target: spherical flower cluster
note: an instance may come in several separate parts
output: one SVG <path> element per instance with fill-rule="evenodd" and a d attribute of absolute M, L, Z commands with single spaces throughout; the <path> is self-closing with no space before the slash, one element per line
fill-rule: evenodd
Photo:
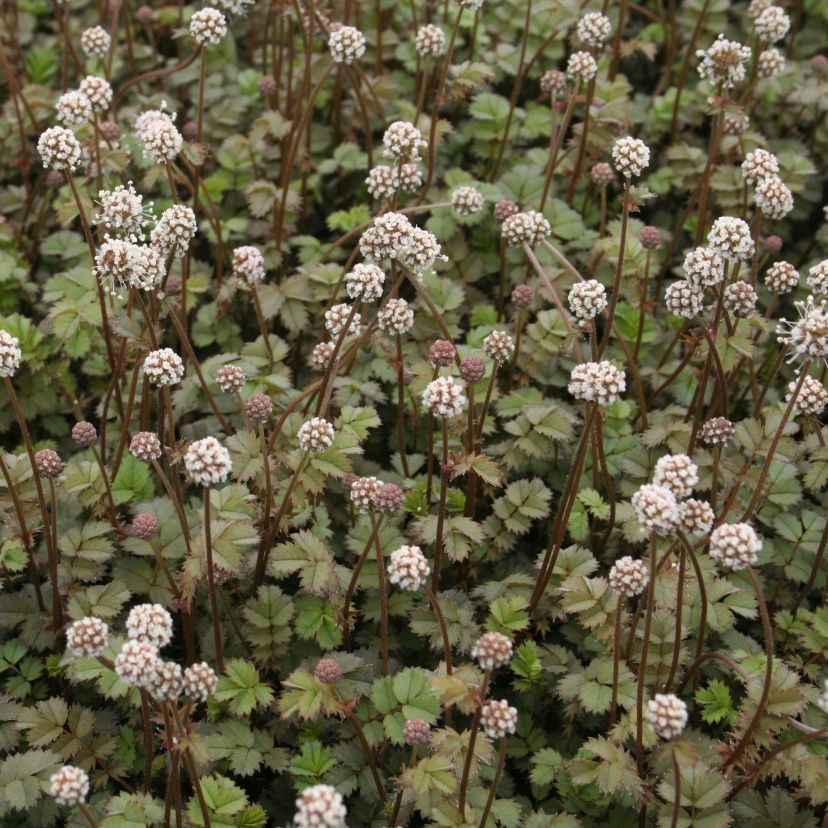
<path fill-rule="evenodd" d="M 525 211 L 516 213 L 505 220 L 502 225 L 502 234 L 508 245 L 517 246 L 527 243 L 530 247 L 534 247 L 551 234 L 551 225 L 541 213 L 534 211 Z"/>
<path fill-rule="evenodd" d="M 683 499 L 689 496 L 699 481 L 698 468 L 686 454 L 664 455 L 657 461 L 651 481 L 658 486 L 662 486 L 672 491 L 677 499 Z"/>
<path fill-rule="evenodd" d="M 342 668 L 334 659 L 328 658 L 323 658 L 318 661 L 314 670 L 314 674 L 317 679 L 324 684 L 334 684 L 342 678 Z"/>
<path fill-rule="evenodd" d="M 64 126 L 71 129 L 77 128 L 91 120 L 93 116 L 92 106 L 88 98 L 79 91 L 75 90 L 70 90 L 59 97 L 55 105 L 57 120 Z"/>
<path fill-rule="evenodd" d="M 718 284 L 724 278 L 725 261 L 715 251 L 708 247 L 697 247 L 690 250 L 686 255 L 683 262 L 683 269 L 686 275 L 687 281 L 693 285 L 701 287 L 708 287 Z"/>
<path fill-rule="evenodd" d="M 415 46 L 417 52 L 421 57 L 432 56 L 442 54 L 445 48 L 446 40 L 444 32 L 437 26 L 432 24 L 428 24 L 420 27 L 416 33 Z"/>
<path fill-rule="evenodd" d="M 87 421 L 79 421 L 73 426 L 71 434 L 74 442 L 81 447 L 86 448 L 94 444 L 97 440 L 97 431 L 94 425 Z"/>
<path fill-rule="evenodd" d="M 152 514 L 144 512 L 136 515 L 131 524 L 130 531 L 133 536 L 143 540 L 150 540 L 158 534 L 159 530 L 158 520 Z"/>
<path fill-rule="evenodd" d="M 35 469 L 39 477 L 43 478 L 52 479 L 57 478 L 61 473 L 63 468 L 63 464 L 58 454 L 54 450 L 48 449 L 39 450 L 35 455 Z"/>
<path fill-rule="evenodd" d="M 64 765 L 50 777 L 50 795 L 58 805 L 72 807 L 85 803 L 90 789 L 89 777 L 83 769 L 72 765 Z"/>
<path fill-rule="evenodd" d="M 485 375 L 485 364 L 481 358 L 471 355 L 462 361 L 460 368 L 460 375 L 464 383 L 468 385 L 473 385 L 481 380 Z"/>
<path fill-rule="evenodd" d="M 229 451 L 214 437 L 210 436 L 193 442 L 188 447 L 184 455 L 185 468 L 195 483 L 204 486 L 208 486 L 224 482 L 232 470 L 232 463 Z"/>
<path fill-rule="evenodd" d="M 233 249 L 233 274 L 239 281 L 250 284 L 263 280 L 265 276 L 264 256 L 256 246 L 245 245 Z"/>
<path fill-rule="evenodd" d="M 162 447 L 159 439 L 157 435 L 151 432 L 138 432 L 133 437 L 130 443 L 129 450 L 132 455 L 143 462 L 151 462 L 159 459 L 162 453 Z"/>
<path fill-rule="evenodd" d="M 511 336 L 504 331 L 494 331 L 483 340 L 483 350 L 486 355 L 498 364 L 502 364 L 509 360 L 514 351 L 514 343 Z"/>
<path fill-rule="evenodd" d="M 375 477 L 371 476 L 358 477 L 352 482 L 349 493 L 351 502 L 357 511 L 363 513 L 367 513 L 373 505 L 374 498 L 382 486 L 382 482 Z"/>
<path fill-rule="evenodd" d="M 627 178 L 640 175 L 644 169 L 649 166 L 650 158 L 650 151 L 648 147 L 643 141 L 627 136 L 619 139 L 614 143 L 612 151 L 613 162 L 617 171 L 623 176 Z"/>
<path fill-rule="evenodd" d="M 728 40 L 721 34 L 707 50 L 697 50 L 696 55 L 700 60 L 698 70 L 701 77 L 709 81 L 715 86 L 728 89 L 745 79 L 745 62 L 751 57 L 751 49 L 736 42 Z"/>
<path fill-rule="evenodd" d="M 568 82 L 565 73 L 557 69 L 549 69 L 541 76 L 540 83 L 540 89 L 546 95 L 554 99 L 566 92 L 568 86 Z"/>
<path fill-rule="evenodd" d="M 407 301 L 401 298 L 389 299 L 384 308 L 379 311 L 377 318 L 379 328 L 384 331 L 389 331 L 393 333 L 402 335 L 411 329 L 414 323 L 414 314 L 412 309 Z"/>
<path fill-rule="evenodd" d="M 81 146 L 77 139 L 71 131 L 63 127 L 50 127 L 39 136 L 37 148 L 43 165 L 48 170 L 62 171 L 67 169 L 72 170 L 79 164 L 81 157 Z"/>
<path fill-rule="evenodd" d="M 507 199 L 501 199 L 494 204 L 493 214 L 495 221 L 501 224 L 509 217 L 519 212 L 519 207 L 515 202 Z"/>
<path fill-rule="evenodd" d="M 313 349 L 311 355 L 311 362 L 318 370 L 324 370 L 329 363 L 333 355 L 334 347 L 334 343 L 328 341 L 317 344 Z"/>
<path fill-rule="evenodd" d="M 819 380 L 810 376 L 806 376 L 795 402 L 794 409 L 797 415 L 809 414 L 819 416 L 828 404 L 828 391 Z M 789 382 L 786 402 L 790 401 L 796 389 L 797 381 Z"/>
<path fill-rule="evenodd" d="M 151 110 L 141 114 L 135 121 L 135 130 L 151 160 L 158 164 L 165 164 L 175 159 L 183 147 L 183 137 L 168 114 L 159 110 Z"/>
<path fill-rule="evenodd" d="M 448 417 L 459 415 L 465 410 L 468 402 L 463 392 L 463 384 L 454 379 L 449 377 L 438 377 L 429 383 L 423 391 L 422 398 L 423 405 L 435 416 Z"/>
<path fill-rule="evenodd" d="M 242 368 L 235 365 L 229 364 L 221 367 L 216 373 L 216 381 L 223 393 L 234 393 L 239 391 L 244 385 L 246 381 L 246 375 Z"/>
<path fill-rule="evenodd" d="M 672 491 L 662 486 L 651 484 L 643 484 L 632 497 L 632 503 L 638 521 L 641 526 L 659 535 L 672 535 L 679 526 L 680 514 L 676 498 Z"/>
<path fill-rule="evenodd" d="M 423 228 L 412 226 L 408 234 L 404 236 L 399 250 L 397 254 L 397 259 L 401 265 L 420 277 L 425 273 L 431 270 L 439 257 L 446 261 L 446 257 L 441 254 L 441 247 L 434 234 Z"/>
<path fill-rule="evenodd" d="M 781 252 L 783 245 L 783 241 L 781 237 L 775 234 L 772 234 L 765 237 L 762 241 L 763 246 L 766 252 L 770 254 L 775 255 Z"/>
<path fill-rule="evenodd" d="M 331 30 L 328 40 L 328 47 L 334 62 L 350 65 L 363 56 L 366 50 L 366 40 L 364 35 L 356 28 L 349 26 L 341 26 Z"/>
<path fill-rule="evenodd" d="M 576 365 L 572 370 L 568 387 L 569 394 L 578 399 L 594 403 L 603 408 L 612 405 L 626 389 L 625 373 L 608 361 L 588 362 Z"/>
<path fill-rule="evenodd" d="M 725 216 L 715 220 L 708 234 L 708 246 L 729 262 L 747 261 L 754 255 L 755 247 L 748 225 L 743 219 Z"/>
<path fill-rule="evenodd" d="M 598 162 L 590 169 L 590 175 L 594 184 L 599 187 L 608 187 L 615 179 L 615 173 L 611 165 L 606 162 Z"/>
<path fill-rule="evenodd" d="M 823 295 L 828 294 L 828 258 L 820 262 L 809 269 L 809 273 L 807 279 L 807 283 L 813 293 L 819 295 Z"/>
<path fill-rule="evenodd" d="M 404 545 L 392 552 L 387 569 L 390 583 L 397 585 L 404 590 L 417 591 L 424 585 L 430 573 L 430 566 L 419 546 L 409 545 Z"/>
<path fill-rule="evenodd" d="M 517 725 L 517 710 L 505 700 L 491 700 L 484 705 L 481 712 L 481 723 L 487 735 L 493 739 L 501 738 L 515 733 Z"/>
<path fill-rule="evenodd" d="M 104 241 L 98 248 L 93 269 L 100 282 L 110 294 L 116 295 L 119 288 L 132 288 L 150 290 L 162 282 L 165 271 L 165 264 L 159 252 L 153 247 L 139 245 L 130 240 L 114 239 L 107 235 Z"/>
<path fill-rule="evenodd" d="M 790 213 L 794 205 L 793 195 L 791 191 L 778 175 L 773 175 L 763 178 L 757 185 L 754 192 L 756 204 L 765 216 L 771 219 L 781 219 Z"/>
<path fill-rule="evenodd" d="M 135 606 L 130 611 L 126 623 L 127 638 L 149 643 L 160 649 L 171 642 L 173 625 L 171 614 L 162 605 L 146 603 Z"/>
<path fill-rule="evenodd" d="M 111 38 L 108 32 L 101 26 L 94 26 L 84 30 L 81 35 L 81 45 L 83 52 L 89 56 L 101 58 L 106 56 L 109 51 L 111 43 Z"/>
<path fill-rule="evenodd" d="M 674 694 L 664 694 L 656 693 L 654 698 L 648 701 L 646 711 L 646 718 L 658 738 L 669 740 L 678 737 L 683 731 L 687 723 L 688 715 L 686 704 Z"/>
<path fill-rule="evenodd" d="M 737 523 L 733 524 L 723 524 L 714 529 L 710 537 L 709 553 L 712 558 L 721 564 L 733 570 L 741 570 L 755 563 L 762 548 L 762 541 L 752 527 L 746 523 Z"/>
<path fill-rule="evenodd" d="M 729 135 L 736 136 L 744 134 L 748 127 L 749 123 L 749 117 L 743 112 L 724 111 L 722 121 L 722 128 L 725 135 Z"/>
<path fill-rule="evenodd" d="M 427 145 L 420 131 L 414 124 L 404 121 L 395 121 L 388 126 L 383 136 L 383 143 L 384 147 L 383 154 L 387 157 L 412 161 L 417 161 L 420 157 L 420 150 L 425 149 Z"/>
<path fill-rule="evenodd" d="M 751 315 L 755 310 L 756 304 L 758 297 L 753 287 L 747 281 L 737 281 L 725 287 L 724 291 L 723 300 L 724 307 L 731 313 L 738 317 L 746 317 Z"/>
<path fill-rule="evenodd" d="M 771 0 L 750 0 L 747 10 L 747 16 L 751 19 L 755 19 L 771 4 Z"/>
<path fill-rule="evenodd" d="M 340 303 L 333 306 L 325 312 L 325 327 L 332 336 L 338 337 L 348 325 L 347 335 L 357 335 L 360 329 L 361 315 L 357 312 L 353 311 L 353 306 L 346 303 Z"/>
<path fill-rule="evenodd" d="M 277 83 L 274 77 L 270 75 L 264 75 L 259 80 L 257 84 L 257 88 L 260 95 L 265 98 L 270 98 L 276 91 L 278 87 Z"/>
<path fill-rule="evenodd" d="M 333 425 L 325 419 L 320 417 L 314 417 L 302 424 L 298 432 L 298 439 L 300 447 L 303 451 L 314 452 L 322 452 L 333 444 L 335 437 L 335 430 Z"/>
<path fill-rule="evenodd" d="M 366 180 L 366 184 L 369 195 L 374 199 L 390 198 L 396 193 L 398 186 L 397 176 L 394 169 L 386 165 L 379 165 L 370 169 Z"/>
<path fill-rule="evenodd" d="M 200 47 L 205 47 L 211 45 L 216 45 L 227 35 L 227 23 L 225 17 L 217 8 L 205 7 L 193 13 L 189 28 L 190 35 L 196 45 Z"/>
<path fill-rule="evenodd" d="M 170 348 L 164 348 L 151 352 L 145 357 L 143 365 L 144 374 L 152 384 L 160 386 L 171 386 L 179 383 L 184 376 L 184 365 L 181 357 Z"/>
<path fill-rule="evenodd" d="M 185 255 L 195 235 L 197 228 L 197 223 L 195 214 L 191 208 L 185 205 L 174 205 L 163 212 L 151 235 L 152 244 L 166 257 L 171 255 L 178 257 Z"/>
<path fill-rule="evenodd" d="M 513 654 L 513 645 L 511 640 L 501 633 L 495 632 L 485 632 L 474 644 L 470 653 L 472 658 L 476 659 L 481 669 L 485 671 L 492 671 L 508 664 Z"/>
<path fill-rule="evenodd" d="M 107 80 L 101 77 L 90 75 L 85 77 L 79 86 L 79 91 L 86 96 L 89 100 L 95 113 L 101 113 L 105 111 L 110 107 L 113 96 L 113 91 L 111 86 Z"/>
<path fill-rule="evenodd" d="M 596 49 L 602 46 L 608 39 L 612 31 L 611 23 L 608 17 L 599 12 L 590 12 L 581 17 L 578 22 L 576 29 L 577 35 L 580 41 L 588 46 Z"/>
<path fill-rule="evenodd" d="M 789 17 L 786 13 L 780 6 L 772 5 L 768 5 L 758 16 L 754 22 L 754 28 L 760 39 L 768 43 L 773 43 L 783 39 L 789 30 L 791 21 Z"/>
<path fill-rule="evenodd" d="M 639 236 L 639 240 L 642 246 L 646 250 L 655 250 L 659 248 L 661 244 L 661 232 L 658 227 L 651 225 L 646 225 L 641 229 Z"/>
<path fill-rule="evenodd" d="M 595 278 L 575 283 L 568 294 L 568 301 L 571 310 L 576 317 L 587 320 L 592 319 L 606 309 L 608 303 L 604 286 Z"/>
<path fill-rule="evenodd" d="M 765 275 L 764 281 L 767 288 L 774 293 L 782 294 L 786 294 L 794 290 L 797 286 L 799 281 L 800 275 L 793 265 L 786 261 L 781 261 L 773 264 L 768 270 Z"/>
<path fill-rule="evenodd" d="M 407 193 L 413 193 L 419 191 L 423 184 L 422 174 L 419 167 L 416 163 L 402 163 L 397 170 L 397 182 L 399 189 Z"/>
<path fill-rule="evenodd" d="M 13 377 L 19 368 L 22 358 L 22 351 L 19 346 L 19 342 L 18 338 L 13 336 L 3 329 L 0 329 L 0 377 Z"/>
<path fill-rule="evenodd" d="M 409 719 L 405 721 L 403 728 L 403 737 L 407 745 L 411 746 L 428 744 L 431 737 L 431 730 L 430 726 L 426 721 L 419 719 Z"/>
<path fill-rule="evenodd" d="M 800 318 L 792 321 L 780 319 L 778 339 L 786 346 L 790 353 L 790 359 L 801 358 L 828 360 L 828 316 L 825 299 L 817 303 L 812 296 L 808 296 L 805 302 L 795 303 Z"/>
<path fill-rule="evenodd" d="M 66 635 L 67 649 L 76 657 L 93 658 L 101 654 L 107 645 L 109 638 L 109 632 L 108 625 L 98 617 L 88 616 L 74 622 L 67 628 Z"/>
<path fill-rule="evenodd" d="M 183 687 L 183 671 L 178 663 L 171 661 L 158 660 L 155 679 L 150 688 L 153 695 L 157 700 L 175 702 L 180 695 Z"/>
<path fill-rule="evenodd" d="M 786 64 L 786 58 L 779 49 L 774 48 L 770 48 L 765 50 L 759 55 L 757 63 L 757 75 L 762 78 L 766 78 L 773 77 L 780 74 L 785 70 Z"/>
<path fill-rule="evenodd" d="M 245 404 L 244 409 L 245 416 L 253 423 L 265 423 L 271 418 L 273 407 L 273 402 L 270 396 L 262 392 L 257 392 L 250 395 Z"/>
<path fill-rule="evenodd" d="M 531 307 L 535 296 L 535 291 L 531 286 L 524 284 L 516 286 L 512 291 L 511 296 L 511 300 L 514 306 L 520 309 L 525 309 Z"/>
<path fill-rule="evenodd" d="M 306 788 L 296 800 L 296 813 L 294 817 L 295 828 L 346 828 L 346 822 L 347 810 L 344 804 L 342 796 L 332 786 L 324 784 L 318 784 Z"/>
<path fill-rule="evenodd" d="M 680 518 L 680 530 L 686 534 L 693 535 L 706 535 L 712 527 L 715 517 L 712 508 L 708 502 L 691 498 L 679 504 Z"/>
<path fill-rule="evenodd" d="M 745 180 L 749 185 L 754 186 L 760 182 L 765 177 L 778 174 L 779 170 L 779 162 L 777 157 L 772 153 L 762 148 L 758 148 L 748 153 L 747 153 L 741 167 L 742 173 Z"/>
<path fill-rule="evenodd" d="M 99 191 L 98 196 L 100 208 L 94 219 L 94 223 L 102 226 L 108 231 L 118 231 L 128 236 L 133 236 L 139 239 L 143 239 L 143 229 L 146 224 L 151 213 L 143 204 L 143 198 L 134 188 L 132 182 L 128 182 L 126 186 L 119 184 L 111 191 L 103 190 Z"/>
<path fill-rule="evenodd" d="M 202 661 L 185 668 L 183 679 L 183 686 L 185 694 L 190 698 L 196 701 L 204 701 L 216 691 L 218 684 L 218 677 L 215 672 L 207 663 Z"/>
<path fill-rule="evenodd" d="M 704 444 L 712 446 L 721 446 L 725 445 L 734 437 L 735 429 L 733 423 L 724 417 L 715 417 L 706 421 L 702 426 L 700 433 L 700 439 Z"/>
<path fill-rule="evenodd" d="M 566 74 L 568 78 L 582 82 L 587 82 L 593 79 L 597 75 L 598 67 L 597 63 L 591 53 L 586 51 L 579 51 L 571 54 L 567 63 Z"/>
<path fill-rule="evenodd" d="M 123 645 L 114 662 L 114 668 L 117 675 L 127 684 L 141 688 L 149 688 L 156 680 L 159 661 L 156 646 L 146 641 L 129 639 Z"/>
<path fill-rule="evenodd" d="M 376 511 L 388 514 L 392 514 L 400 511 L 404 500 L 404 492 L 397 484 L 385 483 L 380 486 L 372 497 L 372 505 Z"/>
<path fill-rule="evenodd" d="M 456 350 L 452 342 L 448 340 L 436 340 L 431 346 L 429 350 L 429 361 L 433 367 L 447 367 L 455 361 L 456 354 Z"/>
<path fill-rule="evenodd" d="M 643 592 L 649 581 L 649 576 L 646 562 L 628 556 L 624 556 L 616 561 L 610 570 L 609 577 L 609 583 L 612 590 L 619 595 L 627 598 L 636 596 Z"/>
<path fill-rule="evenodd" d="M 474 186 L 463 185 L 455 189 L 451 194 L 450 202 L 453 208 L 458 215 L 466 217 L 479 213 L 485 205 L 485 198 Z"/>
<path fill-rule="evenodd" d="M 360 239 L 359 245 L 361 254 L 370 261 L 380 262 L 385 259 L 394 258 L 400 250 L 404 239 L 411 232 L 411 223 L 405 215 L 395 212 L 389 212 L 376 217 L 370 227 L 365 230 Z"/>

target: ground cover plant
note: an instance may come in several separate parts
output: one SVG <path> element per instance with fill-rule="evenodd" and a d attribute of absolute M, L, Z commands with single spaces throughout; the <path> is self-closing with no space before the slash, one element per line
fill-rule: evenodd
<path fill-rule="evenodd" d="M 222 0 L 213 5 L 138 5 L 127 0 L 8 0 L 0 5 L 0 378 L 0 826 L 527 826 L 814 826 L 828 821 L 828 539 L 826 430 L 828 335 L 828 222 L 823 185 L 828 152 L 828 3 L 800 2 L 507 0 L 396 3 Z"/>

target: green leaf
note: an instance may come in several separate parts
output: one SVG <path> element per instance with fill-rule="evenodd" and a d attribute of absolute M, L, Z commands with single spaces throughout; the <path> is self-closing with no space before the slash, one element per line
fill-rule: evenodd
<path fill-rule="evenodd" d="M 125 453 L 120 467 L 112 485 L 112 493 L 115 503 L 119 505 L 126 503 L 134 499 L 147 499 L 152 497 L 153 491 L 148 464 L 140 461 L 131 454 Z"/>
<path fill-rule="evenodd" d="M 261 682 L 258 671 L 254 665 L 241 659 L 232 659 L 226 663 L 226 674 L 220 677 L 217 691 L 215 695 L 216 700 L 229 703 L 230 712 L 237 717 L 244 717 L 250 714 L 255 708 L 266 706 L 273 700 L 273 691 L 269 685 Z"/>

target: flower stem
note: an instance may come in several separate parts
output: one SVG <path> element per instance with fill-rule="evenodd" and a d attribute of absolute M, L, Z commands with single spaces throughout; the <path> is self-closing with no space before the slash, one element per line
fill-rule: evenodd
<path fill-rule="evenodd" d="M 500 741 L 497 764 L 494 777 L 492 781 L 487 799 L 481 819 L 479 823 L 479 828 L 485 828 L 494 800 L 496 792 L 499 786 L 505 762 L 507 741 L 505 737 L 501 737 Z"/>
<path fill-rule="evenodd" d="M 216 592 L 215 571 L 214 567 L 211 534 L 210 501 L 210 486 L 205 486 L 204 491 L 204 521 L 205 547 L 207 570 L 207 584 L 211 610 L 217 664 L 221 673 L 225 671 L 221 631 L 221 623 Z"/>

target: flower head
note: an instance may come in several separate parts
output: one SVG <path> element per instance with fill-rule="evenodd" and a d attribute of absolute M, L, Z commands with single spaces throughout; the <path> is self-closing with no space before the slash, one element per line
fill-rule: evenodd
<path fill-rule="evenodd" d="M 612 26 L 609 18 L 600 12 L 591 12 L 582 16 L 577 23 L 576 32 L 580 41 L 591 48 L 600 48 L 608 39 L 612 32 Z"/>
<path fill-rule="evenodd" d="M 699 481 L 698 467 L 690 459 L 686 454 L 664 455 L 657 461 L 653 475 L 652 482 L 657 485 L 670 489 L 677 499 L 683 499 L 689 496 Z"/>
<path fill-rule="evenodd" d="M 613 404 L 626 389 L 625 376 L 624 372 L 608 361 L 579 363 L 572 370 L 568 390 L 571 395 L 577 399 L 595 403 L 603 408 Z"/>
<path fill-rule="evenodd" d="M 164 211 L 155 227 L 151 233 L 152 244 L 165 256 L 181 257 L 186 254 L 197 230 L 197 223 L 195 214 L 191 208 L 185 205 L 177 204 Z"/>
<path fill-rule="evenodd" d="M 604 286 L 598 281 L 594 279 L 575 282 L 568 295 L 568 300 L 571 311 L 577 318 L 588 320 L 594 318 L 606 309 L 608 302 Z"/>
<path fill-rule="evenodd" d="M 597 63 L 591 53 L 587 51 L 578 51 L 570 55 L 567 65 L 566 72 L 567 77 L 571 79 L 583 82 L 587 82 L 591 80 L 597 75 L 598 67 Z"/>
<path fill-rule="evenodd" d="M 98 76 L 89 75 L 82 80 L 79 86 L 79 91 L 88 98 L 94 112 L 99 113 L 105 112 L 110 106 L 113 96 L 113 91 L 111 86 L 106 79 Z"/>
<path fill-rule="evenodd" d="M 658 738 L 667 740 L 676 738 L 681 734 L 687 723 L 688 716 L 686 704 L 674 694 L 662 694 L 658 693 L 647 703 L 646 718 Z"/>
<path fill-rule="evenodd" d="M 331 446 L 335 438 L 335 430 L 332 424 L 323 418 L 319 417 L 313 417 L 302 425 L 299 430 L 298 435 L 299 444 L 303 451 L 315 452 L 319 452 L 323 451 Z"/>
<path fill-rule="evenodd" d="M 190 21 L 189 32 L 195 44 L 200 47 L 219 44 L 227 33 L 227 23 L 225 17 L 217 8 L 205 7 L 193 13 Z"/>
<path fill-rule="evenodd" d="M 147 642 L 160 649 L 170 643 L 172 636 L 173 623 L 171 615 L 162 605 L 146 603 L 135 606 L 130 611 L 126 622 L 127 638 Z"/>
<path fill-rule="evenodd" d="M 463 392 L 464 388 L 461 383 L 451 377 L 438 377 L 429 383 L 423 391 L 422 398 L 423 405 L 435 416 L 446 417 L 460 415 L 466 408 L 468 400 Z"/>
<path fill-rule="evenodd" d="M 151 352 L 145 357 L 143 365 L 144 374 L 152 384 L 160 386 L 170 386 L 180 383 L 184 373 L 184 365 L 181 357 L 170 348 L 164 348 Z"/>
<path fill-rule="evenodd" d="M 485 198 L 474 186 L 464 185 L 453 190 L 451 194 L 451 204 L 456 213 L 461 216 L 466 217 L 479 213 L 485 207 Z"/>
<path fill-rule="evenodd" d="M 530 247 L 535 247 L 551 234 L 551 226 L 547 220 L 541 213 L 534 211 L 526 211 L 516 213 L 505 220 L 501 226 L 503 236 L 509 246 L 519 246 L 526 242 Z"/>
<path fill-rule="evenodd" d="M 156 680 L 159 661 L 157 649 L 154 645 L 146 641 L 129 639 L 123 645 L 114 662 L 114 668 L 117 675 L 127 684 L 141 688 L 149 688 Z"/>
<path fill-rule="evenodd" d="M 202 661 L 194 664 L 186 668 L 183 677 L 183 688 L 186 695 L 196 701 L 204 701 L 216 691 L 218 684 L 218 677 L 215 672 L 207 663 Z"/>
<path fill-rule="evenodd" d="M 487 671 L 495 670 L 508 664 L 512 657 L 514 649 L 511 640 L 501 633 L 491 631 L 484 633 L 474 644 L 470 653 L 472 658 L 476 659 L 481 669 Z"/>
<path fill-rule="evenodd" d="M 780 318 L 778 339 L 786 346 L 790 354 L 790 360 L 797 359 L 828 360 L 828 316 L 825 299 L 817 303 L 812 296 L 808 296 L 806 301 L 795 303 L 800 319 L 790 321 Z"/>
<path fill-rule="evenodd" d="M 232 470 L 232 463 L 229 451 L 214 437 L 210 436 L 191 442 L 184 455 L 185 468 L 195 483 L 202 486 L 208 486 L 224 482 Z"/>
<path fill-rule="evenodd" d="M 81 46 L 84 52 L 89 56 L 102 58 L 106 56 L 109 51 L 111 44 L 111 38 L 108 32 L 101 26 L 94 26 L 84 30 L 81 35 Z"/>
<path fill-rule="evenodd" d="M 613 162 L 617 171 L 623 176 L 627 178 L 641 175 L 642 171 L 649 166 L 650 158 L 650 151 L 648 147 L 643 141 L 627 136 L 618 139 L 613 146 L 612 153 Z"/>
<path fill-rule="evenodd" d="M 501 738 L 515 733 L 517 725 L 517 711 L 515 707 L 510 706 L 507 700 L 491 700 L 483 706 L 481 714 L 481 723 L 486 734 L 493 739 Z"/>
<path fill-rule="evenodd" d="M 793 265 L 786 261 L 780 261 L 774 263 L 767 271 L 764 278 L 765 284 L 770 291 L 783 295 L 792 291 L 798 286 L 800 275 Z"/>
<path fill-rule="evenodd" d="M 745 79 L 745 62 L 751 57 L 751 49 L 736 42 L 728 40 L 721 33 L 711 46 L 706 50 L 697 50 L 696 55 L 700 60 L 698 69 L 701 77 L 710 81 L 713 85 L 728 89 Z"/>
<path fill-rule="evenodd" d="M 89 777 L 83 769 L 72 765 L 64 765 L 50 777 L 50 794 L 58 805 L 72 807 L 85 803 L 90 789 Z"/>
<path fill-rule="evenodd" d="M 428 563 L 419 546 L 409 545 L 403 545 L 391 553 L 387 569 L 390 583 L 397 585 L 404 590 L 417 591 L 423 586 L 431 571 Z"/>
<path fill-rule="evenodd" d="M 437 25 L 429 24 L 420 27 L 417 32 L 415 40 L 415 49 L 421 57 L 440 55 L 445 50 L 446 38 L 444 33 Z"/>
<path fill-rule="evenodd" d="M 334 62 L 349 65 L 360 59 L 366 51 L 366 38 L 357 28 L 341 25 L 336 28 L 332 28 L 328 40 L 328 47 Z"/>
<path fill-rule="evenodd" d="M 748 261 L 754 254 L 755 248 L 748 224 L 742 219 L 726 216 L 715 220 L 708 234 L 708 246 L 728 262 Z"/>
<path fill-rule="evenodd" d="M 22 358 L 22 351 L 19 346 L 19 340 L 4 330 L 0 328 L 0 377 L 13 377 L 19 368 Z"/>
<path fill-rule="evenodd" d="M 71 90 L 61 95 L 55 105 L 57 119 L 61 124 L 70 129 L 77 128 L 92 120 L 93 114 L 92 105 L 87 97 L 78 90 Z"/>
<path fill-rule="evenodd" d="M 265 276 L 264 256 L 256 246 L 246 245 L 233 249 L 233 274 L 240 281 L 247 284 L 251 284 L 263 280 Z"/>
<path fill-rule="evenodd" d="M 714 529 L 710 537 L 709 552 L 711 557 L 722 565 L 734 570 L 740 570 L 757 562 L 763 543 L 753 528 L 748 523 L 735 523 L 733 524 L 723 524 Z"/>
<path fill-rule="evenodd" d="M 632 503 L 638 521 L 641 526 L 659 535 L 672 535 L 679 526 L 680 514 L 678 504 L 675 496 L 671 490 L 663 486 L 652 484 L 644 484 L 636 491 L 632 498 Z"/>
<path fill-rule="evenodd" d="M 342 796 L 332 786 L 324 784 L 318 784 L 306 788 L 296 800 L 296 813 L 294 817 L 295 828 L 346 828 L 346 822 L 347 810 L 344 804 Z"/>
<path fill-rule="evenodd" d="M 414 124 L 404 121 L 395 121 L 388 126 L 383 136 L 383 155 L 396 159 L 402 159 L 408 161 L 416 161 L 420 159 L 420 151 L 426 148 L 427 144 L 420 131 Z"/>
<path fill-rule="evenodd" d="M 624 556 L 616 561 L 610 570 L 609 577 L 609 583 L 612 590 L 621 597 L 633 597 L 642 593 L 649 583 L 649 575 L 647 565 L 644 561 L 633 558 L 629 556 Z"/>
<path fill-rule="evenodd" d="M 414 324 L 414 313 L 407 300 L 400 298 L 394 298 L 387 301 L 384 308 L 379 311 L 377 318 L 379 328 L 384 331 L 389 331 L 393 333 L 402 335 L 408 332 Z"/>
<path fill-rule="evenodd" d="M 66 634 L 67 649 L 76 657 L 93 658 L 101 654 L 107 645 L 109 638 L 109 632 L 108 625 L 98 617 L 88 616 L 73 622 L 67 629 Z"/>
<path fill-rule="evenodd" d="M 81 146 L 74 134 L 68 129 L 61 127 L 52 127 L 45 130 L 38 139 L 38 152 L 44 167 L 51 170 L 62 171 L 67 169 L 72 170 L 80 163 L 81 155 Z"/>

